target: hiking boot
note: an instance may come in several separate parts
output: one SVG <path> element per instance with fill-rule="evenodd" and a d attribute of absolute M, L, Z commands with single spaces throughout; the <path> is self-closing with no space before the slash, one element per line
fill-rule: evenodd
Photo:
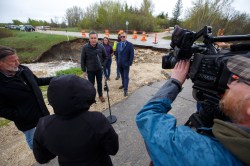
<path fill-rule="evenodd" d="M 105 102 L 105 100 L 103 96 L 100 96 L 99 98 L 101 102 Z"/>
<path fill-rule="evenodd" d="M 115 80 L 119 80 L 120 77 L 116 77 Z"/>
<path fill-rule="evenodd" d="M 123 85 L 119 87 L 119 89 L 123 89 L 125 87 Z"/>
<path fill-rule="evenodd" d="M 128 92 L 126 91 L 124 91 L 124 97 L 128 96 Z"/>

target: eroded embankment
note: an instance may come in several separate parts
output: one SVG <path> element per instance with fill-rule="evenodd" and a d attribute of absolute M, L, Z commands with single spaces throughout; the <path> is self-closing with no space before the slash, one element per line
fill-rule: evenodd
<path fill-rule="evenodd" d="M 80 63 L 80 53 L 82 45 L 83 45 L 89 41 L 86 39 L 79 39 L 81 38 L 69 41 L 65 41 L 57 44 L 53 46 L 48 50 L 41 54 L 35 61 L 36 62 L 41 62 L 60 61 L 71 61 Z M 149 49 L 154 50 L 158 52 L 166 53 L 168 51 L 167 49 L 155 48 L 151 46 L 142 46 L 134 45 L 135 49 Z M 112 39 L 110 44 L 113 45 L 114 40 L 113 42 Z"/>

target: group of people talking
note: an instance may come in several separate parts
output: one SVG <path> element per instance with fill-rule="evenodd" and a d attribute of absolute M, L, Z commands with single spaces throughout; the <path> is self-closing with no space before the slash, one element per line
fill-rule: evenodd
<path fill-rule="evenodd" d="M 96 91 L 94 85 L 96 77 L 98 84 L 97 89 L 100 100 L 103 101 L 100 83 L 105 66 L 112 53 L 111 48 L 107 48 L 108 38 L 104 38 L 103 44 L 98 44 L 98 34 L 92 31 L 89 35 L 89 42 L 82 47 L 81 54 L 81 67 L 83 71 L 83 78 L 75 75 L 66 75 L 55 77 L 37 78 L 29 68 L 20 63 L 15 49 L 0 45 L 0 116 L 14 122 L 17 128 L 25 134 L 26 140 L 37 161 L 42 164 L 46 163 L 58 156 L 59 165 L 104 166 L 113 166 L 110 156 L 116 154 L 119 149 L 119 137 L 115 130 L 102 113 L 89 110 L 90 106 L 95 103 Z M 250 55 L 234 55 L 227 61 L 227 67 L 234 77 L 228 82 L 228 88 L 220 101 L 220 109 L 229 117 L 230 121 L 223 121 L 215 118 L 213 127 L 208 129 L 212 131 L 213 135 L 206 135 L 199 133 L 187 126 L 181 125 L 176 127 L 176 118 L 168 113 L 171 109 L 171 105 L 181 90 L 186 79 L 190 64 L 189 60 L 182 60 L 177 63 L 172 71 L 171 77 L 143 107 L 136 115 L 136 123 L 144 141 L 148 154 L 152 161 L 150 165 L 158 166 L 175 165 L 238 165 L 250 165 L 249 153 L 250 149 Z M 126 40 L 126 33 L 122 33 L 116 49 L 116 58 L 122 81 L 121 89 L 124 89 L 124 96 L 128 96 L 129 69 L 132 64 L 134 56 L 134 49 L 132 44 Z M 54 114 L 50 115 L 45 103 L 39 86 L 48 85 L 47 95 L 49 104 L 53 107 Z M 110 75 L 106 73 L 105 77 L 109 81 Z"/>

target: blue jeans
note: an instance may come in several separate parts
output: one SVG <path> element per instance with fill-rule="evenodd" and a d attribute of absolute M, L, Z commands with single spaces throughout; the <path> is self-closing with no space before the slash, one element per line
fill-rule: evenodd
<path fill-rule="evenodd" d="M 24 135 L 25 133 L 26 141 L 28 145 L 31 150 L 33 149 L 33 139 L 36 128 L 36 127 L 33 128 L 29 130 L 25 131 L 23 131 Z"/>
<path fill-rule="evenodd" d="M 95 71 L 89 71 L 87 72 L 88 76 L 88 80 L 94 85 L 95 85 L 95 77 L 97 81 L 97 89 L 99 96 L 99 97 L 103 95 L 102 92 L 102 72 L 103 74 L 102 70 L 99 70 Z"/>
<path fill-rule="evenodd" d="M 104 74 L 106 78 L 110 78 L 111 69 L 112 59 L 108 59 L 106 63 L 106 66 L 104 68 Z"/>

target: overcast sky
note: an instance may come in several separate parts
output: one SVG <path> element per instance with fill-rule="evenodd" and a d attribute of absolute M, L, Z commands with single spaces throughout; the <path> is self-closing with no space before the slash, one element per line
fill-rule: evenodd
<path fill-rule="evenodd" d="M 83 9 L 89 6 L 95 2 L 99 2 L 101 0 L 0 0 L 0 23 L 12 23 L 13 18 L 23 22 L 27 22 L 28 18 L 39 20 L 45 20 L 50 22 L 51 18 L 56 19 L 60 22 L 65 15 L 67 9 L 76 6 L 83 8 Z M 172 15 L 172 11 L 177 1 L 178 0 L 152 0 L 154 6 L 154 10 L 153 14 L 156 15 L 163 11 L 165 14 L 167 11 L 170 17 Z M 250 3 L 249 5 L 250 0 L 237 0 L 231 5 L 238 11 L 250 13 Z M 140 7 L 142 0 L 123 0 L 119 2 L 126 2 L 130 5 Z M 182 0 L 183 6 L 183 10 L 192 7 L 192 0 Z"/>

